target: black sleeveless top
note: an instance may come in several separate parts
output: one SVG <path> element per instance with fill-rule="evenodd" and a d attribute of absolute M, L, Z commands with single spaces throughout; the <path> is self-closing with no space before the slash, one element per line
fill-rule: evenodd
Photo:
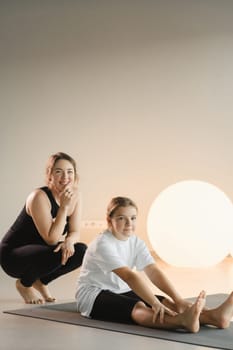
<path fill-rule="evenodd" d="M 36 227 L 31 216 L 28 215 L 26 211 L 26 206 L 25 204 L 22 210 L 13 224 L 3 238 L 0 245 L 6 245 L 12 247 L 12 248 L 22 246 L 29 244 L 43 244 L 47 245 L 47 243 L 43 240 Z M 41 187 L 40 189 L 44 191 L 47 195 L 50 201 L 51 205 L 51 214 L 54 219 L 57 214 L 59 207 L 54 198 L 51 191 L 48 187 Z M 68 231 L 68 218 L 67 216 L 66 223 L 67 221 L 63 234 L 64 234 Z"/>

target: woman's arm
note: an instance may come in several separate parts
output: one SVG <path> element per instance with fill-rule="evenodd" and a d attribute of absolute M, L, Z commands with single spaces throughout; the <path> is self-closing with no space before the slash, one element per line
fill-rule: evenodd
<path fill-rule="evenodd" d="M 73 255 L 75 251 L 74 244 L 78 242 L 80 238 L 80 230 L 81 210 L 81 203 L 80 198 L 79 196 L 73 212 L 69 218 L 69 233 L 68 231 L 64 241 L 58 245 L 54 251 L 57 252 L 60 250 L 62 251 L 62 262 L 61 260 L 62 265 L 65 265 L 68 259 Z"/>
<path fill-rule="evenodd" d="M 53 219 L 51 215 L 51 205 L 49 200 L 46 194 L 39 189 L 31 193 L 28 197 L 26 203 L 26 207 L 27 213 L 31 216 L 38 231 L 41 236 L 47 244 L 52 245 L 58 243 L 59 240 L 61 240 L 66 223 L 66 219 L 68 212 L 69 204 L 71 199 L 63 193 L 61 197 L 62 197 L 63 201 L 58 210 L 57 216 Z"/>
<path fill-rule="evenodd" d="M 26 208 L 27 212 L 32 218 L 37 229 L 39 233 L 46 243 L 51 245 L 56 244 L 63 238 L 64 229 L 66 224 L 67 216 L 69 216 L 69 232 L 67 233 L 70 241 L 74 243 L 79 240 L 80 214 L 80 204 L 81 206 L 77 188 L 68 193 L 66 187 L 60 196 L 60 206 L 57 213 L 56 217 L 52 219 L 51 210 L 51 205 L 49 200 L 46 194 L 42 190 L 38 189 L 31 193 L 28 197 L 26 203 Z"/>
<path fill-rule="evenodd" d="M 81 197 L 79 193 L 77 193 L 76 196 L 76 203 L 74 209 L 72 213 L 69 217 L 69 230 L 67 233 L 65 240 L 70 242 L 73 244 L 77 243 L 80 239 L 80 235 L 81 219 L 82 208 Z"/>

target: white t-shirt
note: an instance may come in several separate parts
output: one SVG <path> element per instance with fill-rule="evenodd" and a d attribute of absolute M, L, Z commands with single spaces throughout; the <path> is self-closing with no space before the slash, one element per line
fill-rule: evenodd
<path fill-rule="evenodd" d="M 119 240 L 109 231 L 107 230 L 102 233 L 92 242 L 90 244 L 85 254 L 77 284 L 76 297 L 78 311 L 84 316 L 88 317 L 90 314 L 95 300 L 98 294 L 103 290 L 108 290 L 118 294 L 130 291 L 129 286 L 111 270 L 126 266 L 132 269 L 135 268 L 140 271 L 150 264 L 155 262 L 143 240 L 134 235 L 130 236 L 127 240 Z"/>

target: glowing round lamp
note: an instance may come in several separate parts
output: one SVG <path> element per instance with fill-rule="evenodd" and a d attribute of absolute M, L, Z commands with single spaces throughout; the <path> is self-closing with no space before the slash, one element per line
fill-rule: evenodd
<path fill-rule="evenodd" d="M 154 250 L 160 258 L 169 264 L 179 267 L 203 267 L 217 264 L 225 258 L 230 252 L 233 233 L 233 205 L 229 198 L 220 189 L 213 185 L 205 182 L 189 180 L 180 182 L 170 186 L 160 193 L 150 207 L 147 220 L 147 227 L 149 239 Z"/>
<path fill-rule="evenodd" d="M 233 236 L 232 234 L 231 245 L 231 246 L 229 254 L 233 257 Z"/>

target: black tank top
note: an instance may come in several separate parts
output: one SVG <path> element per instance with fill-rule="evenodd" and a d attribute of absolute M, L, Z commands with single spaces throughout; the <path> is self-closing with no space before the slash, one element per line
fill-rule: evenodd
<path fill-rule="evenodd" d="M 22 210 L 13 224 L 3 238 L 1 244 L 7 245 L 13 247 L 17 247 L 22 246 L 28 244 L 47 244 L 42 238 L 37 229 L 34 223 L 32 217 L 27 214 L 26 210 L 26 206 L 25 204 Z M 57 214 L 59 207 L 54 198 L 51 191 L 48 187 L 41 187 L 40 189 L 44 191 L 47 195 L 50 201 L 51 205 L 51 214 L 54 219 Z M 67 216 L 66 223 L 67 221 L 63 234 L 64 234 L 68 231 L 68 218 Z"/>

